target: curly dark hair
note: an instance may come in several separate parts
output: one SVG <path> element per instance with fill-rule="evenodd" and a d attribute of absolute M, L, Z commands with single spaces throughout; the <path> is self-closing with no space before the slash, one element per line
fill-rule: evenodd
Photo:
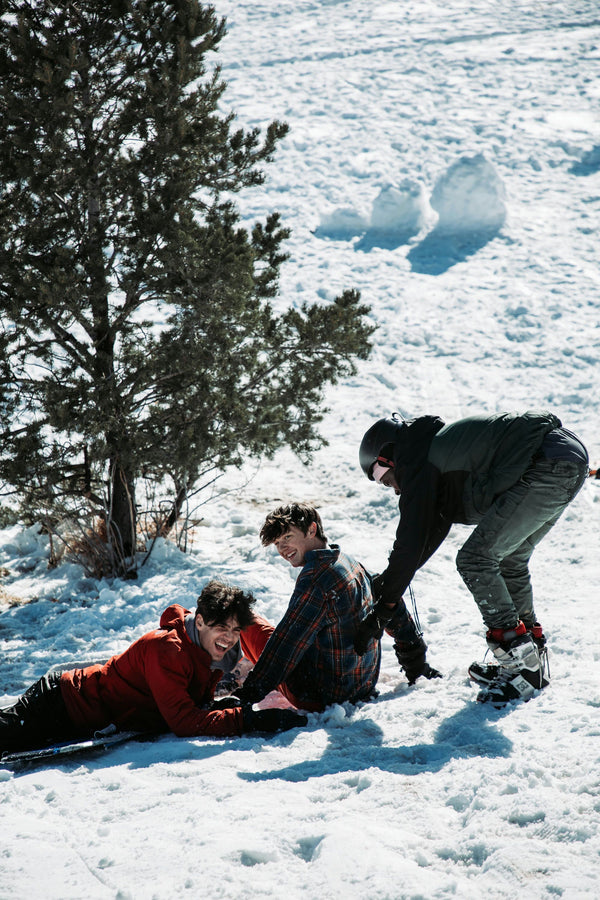
<path fill-rule="evenodd" d="M 297 527 L 306 535 L 310 526 L 313 522 L 317 525 L 316 538 L 327 542 L 320 516 L 316 508 L 308 504 L 299 502 L 294 502 L 287 505 L 279 507 L 273 511 L 267 516 L 260 532 L 260 538 L 263 546 L 268 546 L 289 530 L 291 526 Z"/>
<path fill-rule="evenodd" d="M 207 625 L 220 625 L 226 623 L 232 617 L 236 618 L 242 629 L 252 625 L 255 619 L 251 606 L 256 602 L 254 596 L 250 593 L 216 580 L 211 580 L 203 589 L 197 601 L 196 615 L 200 614 Z"/>

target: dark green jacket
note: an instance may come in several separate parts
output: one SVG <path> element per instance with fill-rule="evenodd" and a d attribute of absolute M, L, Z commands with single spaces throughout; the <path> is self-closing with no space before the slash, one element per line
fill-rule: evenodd
<path fill-rule="evenodd" d="M 395 472 L 401 491 L 399 501 L 400 519 L 392 552 L 383 579 L 383 599 L 390 601 L 402 596 L 415 573 L 435 551 L 446 537 L 453 523 L 476 524 L 491 506 L 497 496 L 515 484 L 526 470 L 548 433 L 562 424 L 550 411 L 528 411 L 523 414 L 505 413 L 492 416 L 474 416 L 446 425 L 437 417 L 420 417 L 409 423 L 401 430 L 394 449 Z"/>

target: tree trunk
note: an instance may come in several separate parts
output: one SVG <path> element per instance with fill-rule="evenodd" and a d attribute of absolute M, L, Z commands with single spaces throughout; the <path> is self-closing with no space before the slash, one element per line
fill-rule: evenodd
<path fill-rule="evenodd" d="M 92 312 L 95 356 L 94 367 L 94 390 L 98 407 L 106 423 L 105 435 L 110 468 L 109 483 L 109 505 L 106 537 L 115 550 L 114 566 L 124 574 L 131 570 L 136 548 L 136 521 L 135 484 L 129 459 L 126 420 L 115 374 L 115 338 L 110 318 L 109 289 L 103 250 L 106 240 L 102 218 L 102 198 L 98 183 L 96 147 L 92 112 L 83 122 L 84 140 L 89 169 L 87 189 L 87 233 L 84 245 L 84 257 L 90 288 L 90 304 Z M 91 110 L 87 69 L 80 72 L 85 106 Z"/>
<path fill-rule="evenodd" d="M 117 564 L 126 571 L 131 566 L 130 561 L 136 551 L 136 519 L 135 486 L 133 479 L 117 458 L 111 462 L 109 520 L 107 524 L 107 531 L 110 539 L 114 544 L 117 556 Z"/>
<path fill-rule="evenodd" d="M 176 485 L 176 496 L 171 510 L 161 527 L 161 536 L 166 537 L 175 525 L 180 516 L 183 505 L 187 497 L 187 487 L 184 485 Z"/>

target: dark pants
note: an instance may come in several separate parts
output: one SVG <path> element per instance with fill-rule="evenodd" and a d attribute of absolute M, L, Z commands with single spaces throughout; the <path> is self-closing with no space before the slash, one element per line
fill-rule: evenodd
<path fill-rule="evenodd" d="M 254 625 L 242 631 L 241 636 L 241 645 L 244 656 L 255 665 L 275 628 L 267 620 L 260 616 L 256 615 Z M 308 711 L 320 711 L 324 710 L 324 704 L 300 699 L 290 689 L 286 683 L 282 683 L 277 686 L 277 690 L 291 703 L 298 708 Z"/>
<path fill-rule="evenodd" d="M 68 715 L 62 696 L 59 672 L 51 672 L 35 682 L 13 706 L 5 709 L 0 709 L 0 751 L 15 751 L 42 747 L 58 741 L 70 740 L 80 736 Z"/>
<path fill-rule="evenodd" d="M 556 523 L 562 513 L 584 484 L 588 473 L 587 465 L 583 462 L 541 457 L 534 461 L 515 485 L 501 494 L 481 520 L 456 557 L 458 571 L 475 599 L 487 628 L 512 629 L 520 619 L 528 628 L 536 622 L 528 563 L 534 549 Z"/>

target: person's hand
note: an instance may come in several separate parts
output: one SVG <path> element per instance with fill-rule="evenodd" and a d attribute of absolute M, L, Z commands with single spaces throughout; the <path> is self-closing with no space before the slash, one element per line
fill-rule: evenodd
<path fill-rule="evenodd" d="M 228 695 L 213 701 L 210 707 L 210 711 L 227 709 L 240 707 L 242 704 L 241 700 L 236 696 Z"/>
<path fill-rule="evenodd" d="M 383 633 L 384 625 L 375 612 L 371 612 L 360 624 L 356 630 L 354 637 L 354 649 L 357 654 L 362 656 L 367 651 L 369 643 L 374 639 L 379 640 Z"/>
<path fill-rule="evenodd" d="M 427 663 L 424 664 L 423 670 L 420 674 L 424 677 L 429 680 L 443 677 L 442 673 L 438 670 L 434 668 Z"/>
<path fill-rule="evenodd" d="M 394 644 L 394 649 L 399 663 L 406 675 L 409 685 L 413 685 L 419 677 L 424 677 L 428 679 L 439 678 L 443 677 L 439 671 L 429 665 L 426 659 L 427 646 L 421 636 L 417 641 L 411 642 L 396 641 Z"/>
<path fill-rule="evenodd" d="M 369 643 L 374 639 L 379 640 L 382 636 L 385 626 L 391 619 L 396 609 L 396 604 L 389 606 L 379 602 L 374 609 L 360 624 L 356 630 L 354 637 L 354 650 L 358 655 L 362 655 L 367 651 Z"/>
<path fill-rule="evenodd" d="M 375 602 L 378 603 L 381 598 L 383 594 L 384 588 L 384 574 L 382 573 L 371 576 L 371 583 L 373 595 Z"/>
<path fill-rule="evenodd" d="M 251 705 L 260 701 L 265 696 L 252 689 L 251 685 L 245 683 L 232 692 L 232 696 L 239 699 L 242 705 Z"/>
<path fill-rule="evenodd" d="M 262 710 L 253 710 L 251 705 L 243 706 L 243 733 L 260 732 L 274 733 L 288 730 L 293 728 L 306 726 L 308 722 L 307 716 L 290 709 L 284 709 L 274 708 Z"/>

